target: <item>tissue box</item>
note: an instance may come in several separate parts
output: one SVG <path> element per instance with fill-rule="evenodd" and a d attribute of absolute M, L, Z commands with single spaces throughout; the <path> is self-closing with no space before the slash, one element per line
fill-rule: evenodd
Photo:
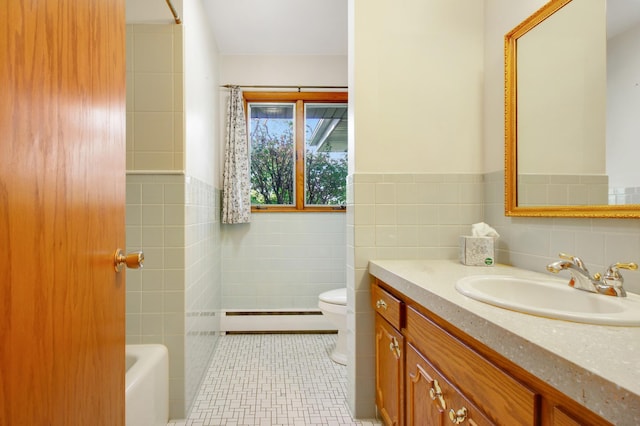
<path fill-rule="evenodd" d="M 494 237 L 486 237 L 460 236 L 460 247 L 459 258 L 461 263 L 465 265 L 476 266 L 493 266 L 494 262 Z"/>

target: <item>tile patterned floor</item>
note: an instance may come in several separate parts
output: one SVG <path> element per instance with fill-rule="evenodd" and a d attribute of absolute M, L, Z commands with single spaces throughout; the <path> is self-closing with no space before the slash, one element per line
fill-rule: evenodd
<path fill-rule="evenodd" d="M 208 426 L 212 425 L 239 426 L 243 425 L 288 426 L 344 425 L 365 426 L 382 425 L 377 421 L 352 420 L 346 404 L 346 368 L 331 361 L 328 355 L 335 342 L 336 334 L 258 334 L 254 335 L 225 335 L 220 338 L 210 366 L 195 402 L 190 416 L 187 420 L 169 422 L 170 426 Z"/>

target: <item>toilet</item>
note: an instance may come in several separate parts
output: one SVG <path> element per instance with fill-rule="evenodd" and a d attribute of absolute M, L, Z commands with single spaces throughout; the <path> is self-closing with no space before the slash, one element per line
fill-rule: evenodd
<path fill-rule="evenodd" d="M 333 361 L 346 366 L 347 360 L 347 353 L 346 330 L 347 320 L 346 316 L 347 310 L 347 303 L 346 288 L 338 288 L 340 289 L 331 290 L 320 294 L 318 305 L 323 314 L 338 330 L 338 334 L 336 344 L 330 356 Z"/>

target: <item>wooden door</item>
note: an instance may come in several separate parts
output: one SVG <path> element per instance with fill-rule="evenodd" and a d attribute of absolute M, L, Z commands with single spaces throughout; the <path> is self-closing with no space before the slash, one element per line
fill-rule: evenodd
<path fill-rule="evenodd" d="M 0 5 L 0 425 L 124 425 L 124 276 L 113 269 L 113 252 L 124 245 L 125 134 L 125 39 L 124 0 L 4 0 Z"/>

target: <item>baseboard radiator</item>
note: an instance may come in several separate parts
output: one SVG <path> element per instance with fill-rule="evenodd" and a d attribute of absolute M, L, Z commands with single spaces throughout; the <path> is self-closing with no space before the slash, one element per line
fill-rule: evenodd
<path fill-rule="evenodd" d="M 253 310 L 249 311 L 239 310 L 227 310 L 222 312 L 220 326 L 220 331 L 224 333 L 243 332 L 331 332 L 337 331 L 336 327 L 331 324 L 322 314 L 321 310 Z"/>

